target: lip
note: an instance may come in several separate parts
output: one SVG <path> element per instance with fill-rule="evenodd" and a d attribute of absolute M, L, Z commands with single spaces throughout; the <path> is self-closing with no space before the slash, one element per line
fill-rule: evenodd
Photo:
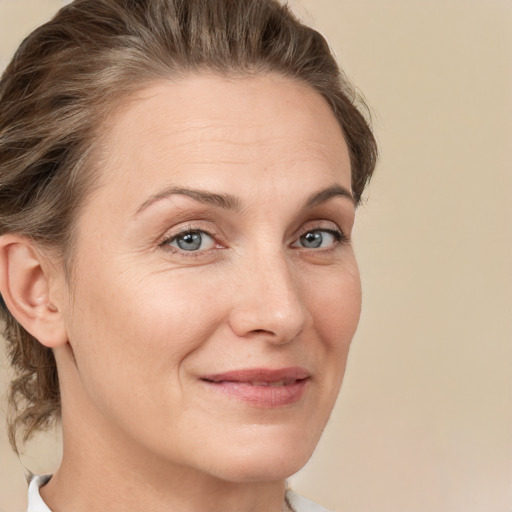
<path fill-rule="evenodd" d="M 257 368 L 238 370 L 202 376 L 201 381 L 211 389 L 247 403 L 255 407 L 268 408 L 281 407 L 299 402 L 303 396 L 310 379 L 310 372 L 304 368 L 298 367 L 288 367 L 290 368 L 273 369 Z"/>

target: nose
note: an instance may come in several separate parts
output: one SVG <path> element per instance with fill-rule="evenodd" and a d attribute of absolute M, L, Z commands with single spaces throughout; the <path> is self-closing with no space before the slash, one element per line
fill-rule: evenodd
<path fill-rule="evenodd" d="M 274 344 L 283 344 L 293 340 L 302 332 L 310 317 L 301 297 L 300 288 L 297 275 L 293 271 L 283 256 L 263 257 L 259 254 L 246 265 L 236 281 L 234 293 L 234 302 L 229 319 L 232 330 L 237 336 L 247 338 L 263 338 Z"/>

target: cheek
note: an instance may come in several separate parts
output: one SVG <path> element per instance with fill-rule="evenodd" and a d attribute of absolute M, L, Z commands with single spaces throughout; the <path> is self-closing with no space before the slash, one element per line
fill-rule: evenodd
<path fill-rule="evenodd" d="M 96 382 L 98 387 L 108 387 L 110 392 L 128 383 L 146 388 L 166 380 L 172 380 L 179 376 L 182 363 L 209 338 L 221 314 L 210 287 L 182 276 L 165 273 L 158 275 L 145 275 L 144 279 L 104 267 L 103 275 L 79 285 L 75 301 L 75 308 L 69 333 L 71 343 L 80 372 L 91 377 L 90 382 Z"/>
<path fill-rule="evenodd" d="M 119 273 L 117 279 L 107 280 L 106 271 L 102 280 L 96 281 L 99 286 L 84 283 L 78 288 L 70 332 L 70 344 L 75 354 L 75 389 L 83 402 L 88 404 L 112 425 L 117 425 L 142 438 L 154 436 L 146 431 L 150 425 L 157 425 L 156 431 L 180 418 L 178 412 L 186 409 L 188 396 L 183 391 L 187 366 L 211 334 L 221 313 L 211 294 L 179 279 L 170 279 L 170 275 L 148 276 L 140 280 Z"/>
<path fill-rule="evenodd" d="M 334 270 L 317 282 L 316 286 L 309 285 L 306 294 L 308 298 L 309 308 L 316 330 L 320 335 L 329 352 L 341 353 L 346 355 L 351 341 L 357 328 L 361 311 L 361 285 L 359 273 L 355 260 Z"/>

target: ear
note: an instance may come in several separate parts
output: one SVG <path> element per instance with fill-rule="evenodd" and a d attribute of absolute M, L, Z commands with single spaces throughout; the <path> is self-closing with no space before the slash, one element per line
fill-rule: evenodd
<path fill-rule="evenodd" d="M 0 235 L 0 292 L 9 311 L 24 328 L 42 344 L 50 348 L 54 348 L 67 343 L 67 336 L 59 302 L 58 283 L 58 279 L 54 279 L 56 270 L 43 255 L 30 239 L 15 234 Z"/>

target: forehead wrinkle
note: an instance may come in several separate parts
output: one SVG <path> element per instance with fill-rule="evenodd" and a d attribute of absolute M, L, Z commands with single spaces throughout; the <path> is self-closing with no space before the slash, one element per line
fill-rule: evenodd
<path fill-rule="evenodd" d="M 145 123 L 130 123 L 130 129 L 135 129 L 142 138 L 146 138 L 150 141 L 159 140 L 160 142 L 167 139 L 171 141 L 175 137 L 179 139 L 183 135 L 189 140 L 179 143 L 185 145 L 192 145 L 198 142 L 219 142 L 237 145 L 249 146 L 261 143 L 263 144 L 298 143 L 323 152 L 327 151 L 327 145 L 318 132 L 302 133 L 291 135 L 275 129 L 272 120 L 267 118 L 253 118 L 243 117 L 243 123 L 238 120 L 227 121 L 220 116 L 212 116 L 209 120 L 202 117 L 204 112 L 198 111 L 197 118 L 180 119 L 170 118 L 171 123 L 164 122 L 151 124 L 143 129 L 140 127 Z M 145 116 L 145 112 L 140 112 L 141 117 Z M 188 116 L 193 115 L 189 110 Z"/>
<path fill-rule="evenodd" d="M 193 140 L 177 141 L 174 147 L 169 146 L 169 154 L 176 152 L 188 163 L 200 163 L 216 164 L 253 162 L 257 160 L 264 161 L 271 149 L 285 149 L 291 146 L 294 148 L 293 156 L 296 163 L 307 161 L 312 162 L 325 162 L 331 159 L 331 151 L 325 143 L 313 140 L 305 136 L 299 138 L 285 135 L 279 136 L 268 133 L 261 137 L 250 135 L 243 139 L 238 132 L 236 139 L 221 135 L 217 131 L 206 137 L 198 137 Z M 168 152 L 163 152 L 161 156 L 166 159 Z M 279 151 L 278 157 L 285 156 L 284 152 Z M 261 154 L 262 148 L 266 153 Z M 217 149 L 221 150 L 216 155 Z"/>

